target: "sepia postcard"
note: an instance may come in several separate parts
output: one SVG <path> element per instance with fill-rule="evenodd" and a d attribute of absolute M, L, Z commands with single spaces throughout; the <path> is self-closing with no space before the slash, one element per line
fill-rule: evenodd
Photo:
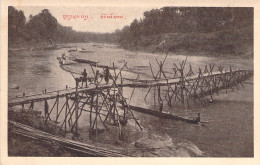
<path fill-rule="evenodd" d="M 1 164 L 84 164 L 88 163 L 99 164 L 139 163 L 164 164 L 245 164 L 260 165 L 259 142 L 258 82 L 257 73 L 259 45 L 259 8 L 258 1 L 249 2 L 223 1 L 218 3 L 211 1 L 183 1 L 135 1 L 131 2 L 115 1 L 86 2 L 80 1 L 5 1 L 1 2 L 1 121 Z"/>

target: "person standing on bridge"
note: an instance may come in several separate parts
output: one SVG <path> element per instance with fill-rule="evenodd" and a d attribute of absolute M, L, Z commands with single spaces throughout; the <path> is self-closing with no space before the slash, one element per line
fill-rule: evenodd
<path fill-rule="evenodd" d="M 84 70 L 82 73 L 82 88 L 85 81 L 86 84 L 86 88 L 87 86 L 87 73 L 85 67 Z"/>

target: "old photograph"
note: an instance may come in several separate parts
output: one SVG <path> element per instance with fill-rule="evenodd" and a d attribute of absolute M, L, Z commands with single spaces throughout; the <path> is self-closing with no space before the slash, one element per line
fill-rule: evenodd
<path fill-rule="evenodd" d="M 8 127 L 7 148 L 9 157 L 196 157 L 217 158 L 221 157 L 230 158 L 254 158 L 254 7 L 191 7 L 175 6 L 153 7 L 116 7 L 72 6 L 23 6 L 8 6 Z"/>

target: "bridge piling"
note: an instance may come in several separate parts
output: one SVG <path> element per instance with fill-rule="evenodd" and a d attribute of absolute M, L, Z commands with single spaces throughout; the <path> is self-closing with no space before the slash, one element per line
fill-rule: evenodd
<path fill-rule="evenodd" d="M 44 102 L 44 123 L 51 121 L 55 121 L 60 128 L 66 132 L 73 132 L 79 135 L 79 122 L 83 113 L 87 113 L 88 117 L 86 126 L 89 131 L 89 137 L 98 136 L 98 129 L 103 128 L 108 129 L 110 123 L 118 128 L 118 138 L 122 138 L 122 127 L 127 124 L 127 120 L 133 119 L 141 131 L 142 129 L 141 125 L 135 117 L 130 106 L 130 102 L 136 88 L 149 88 L 144 98 L 145 101 L 150 93 L 152 102 L 153 99 L 155 105 L 159 102 L 159 108 L 158 112 L 163 113 L 163 102 L 166 101 L 168 106 L 175 108 L 178 102 L 182 106 L 191 109 L 194 102 L 199 101 L 203 107 L 207 105 L 205 97 L 209 95 L 211 102 L 215 93 L 219 94 L 219 90 L 224 89 L 227 94 L 228 89 L 234 90 L 233 86 L 238 89 L 238 84 L 244 87 L 242 83 L 244 81 L 254 74 L 252 70 L 234 70 L 230 67 L 228 71 L 224 71 L 224 67 L 219 66 L 217 71 L 213 71 L 214 65 L 205 66 L 204 71 L 199 67 L 198 73 L 195 74 L 191 65 L 189 65 L 189 69 L 187 74 L 184 72 L 187 58 L 177 65 L 174 63 L 175 69 L 171 72 L 166 72 L 163 70 L 165 59 L 161 62 L 156 59 L 159 69 L 156 73 L 150 62 L 149 64 L 153 80 L 148 80 L 144 81 L 139 79 L 140 74 L 129 84 L 122 76 L 122 71 L 126 64 L 118 71 L 113 62 L 113 72 L 110 73 L 112 83 L 103 83 L 103 77 L 91 66 L 94 77 L 92 81 L 89 81 L 88 87 L 80 87 L 79 79 L 75 78 L 76 84 L 76 88 L 69 88 L 66 84 L 66 89 L 58 91 L 47 92 L 45 88 L 42 94 L 27 96 L 23 93 L 22 97 L 17 97 L 9 100 L 8 107 L 19 105 L 24 109 L 26 105 L 30 105 L 28 111 L 33 111 L 35 106 L 39 102 Z M 128 102 L 123 94 L 123 87 L 129 87 L 133 89 Z"/>

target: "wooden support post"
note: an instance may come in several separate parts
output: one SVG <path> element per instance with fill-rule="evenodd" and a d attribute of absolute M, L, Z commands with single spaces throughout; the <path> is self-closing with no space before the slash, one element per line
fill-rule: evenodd
<path fill-rule="evenodd" d="M 72 106 L 70 107 L 67 115 L 69 115 L 69 118 L 68 118 L 68 124 L 69 124 L 69 126 L 72 124 L 72 118 L 75 111 L 75 106 L 74 105 L 75 105 L 75 100 L 73 102 Z M 73 109 L 73 111 L 71 111 Z M 74 108 L 73 107 L 74 107 Z"/>
<path fill-rule="evenodd" d="M 167 88 L 168 86 L 167 90 L 168 102 L 168 106 L 172 107 L 170 106 L 173 104 L 171 104 L 170 91 L 170 87 L 171 87 L 169 83 L 168 82 L 168 78 L 167 80 Z"/>
<path fill-rule="evenodd" d="M 161 87 L 159 86 L 157 87 L 158 91 L 158 102 L 160 106 L 160 108 L 159 108 L 162 113 L 163 107 L 163 101 L 161 97 Z M 159 79 L 161 79 L 161 77 L 163 70 L 162 68 L 163 66 L 162 62 L 159 63 L 158 60 L 157 62 L 159 66 Z"/>
<path fill-rule="evenodd" d="M 56 99 L 54 104 L 50 111 L 49 113 L 48 111 L 48 115 L 45 122 L 46 124 L 47 120 L 47 119 L 51 120 L 50 115 L 54 108 L 57 102 L 57 99 Z"/>
<path fill-rule="evenodd" d="M 65 123 L 65 132 L 66 134 L 67 124 L 67 114 L 68 112 L 67 111 L 69 107 L 68 102 L 68 95 L 66 95 L 66 101 L 65 105 L 66 103 L 65 116 L 65 121 L 64 119 Z"/>
<path fill-rule="evenodd" d="M 58 120 L 59 114 L 58 116 L 59 112 L 59 92 L 58 90 L 57 99 L 57 103 L 56 116 L 56 122 Z"/>
<path fill-rule="evenodd" d="M 186 98 L 188 109 L 190 109 L 189 99 L 188 98 L 188 93 L 187 95 L 188 91 L 186 89 L 185 92 Z"/>
<path fill-rule="evenodd" d="M 123 83 L 123 79 L 121 71 L 119 72 L 120 74 L 121 86 Z M 121 88 L 121 91 L 123 95 L 123 88 Z"/>
<path fill-rule="evenodd" d="M 116 109 L 115 111 L 116 107 L 116 98 L 115 87 L 113 90 L 113 101 L 112 105 L 113 105 L 112 113 L 114 121 L 114 124 L 117 124 L 115 123 L 116 121 Z"/>
<path fill-rule="evenodd" d="M 24 103 L 22 103 L 22 108 L 24 111 Z M 23 93 L 23 97 L 25 97 L 25 93 Z"/>
<path fill-rule="evenodd" d="M 204 73 L 208 73 L 209 72 L 206 64 L 205 67 L 203 74 Z"/>
<path fill-rule="evenodd" d="M 226 72 L 222 75 L 224 76 L 224 81 L 226 93 L 227 95 L 227 84 L 228 86 L 227 81 L 227 72 L 225 71 Z"/>
<path fill-rule="evenodd" d="M 96 116 L 95 115 L 96 125 L 95 124 L 96 130 L 95 128 L 96 138 L 97 136 L 98 122 L 97 119 L 98 121 L 98 107 L 99 101 L 98 103 L 99 97 L 97 92 L 96 97 L 96 101 L 95 106 L 96 104 L 95 108 L 95 112 Z"/>
<path fill-rule="evenodd" d="M 120 121 L 120 117 L 117 109 L 117 94 L 116 94 L 114 103 L 115 107 L 114 107 L 116 112 L 117 118 L 116 119 L 119 129 L 119 138 L 121 141 L 122 137 L 122 130 Z"/>
<path fill-rule="evenodd" d="M 189 77 L 190 76 L 194 75 L 194 73 L 192 69 L 192 67 L 193 66 L 189 65 L 189 70 L 187 74 L 185 75 Z"/>
<path fill-rule="evenodd" d="M 154 88 L 154 105 L 156 105 L 156 85 Z"/>
<path fill-rule="evenodd" d="M 131 100 L 135 90 L 135 86 L 134 89 L 132 91 L 131 95 L 129 99 L 129 103 L 127 104 L 129 104 Z M 138 73 L 136 80 L 135 78 L 134 84 L 136 84 L 136 83 L 139 78 L 140 73 L 139 75 Z M 115 94 L 115 93 L 114 92 L 114 94 Z"/>
<path fill-rule="evenodd" d="M 80 113 L 78 115 L 75 115 L 75 119 L 76 118 L 74 123 L 73 124 L 71 128 L 72 131 L 73 129 L 76 125 L 76 129 L 77 131 L 77 127 L 78 121 L 83 111 L 83 110 L 86 111 L 88 110 L 85 110 L 83 109 L 85 105 L 86 105 L 89 98 L 84 102 L 81 103 L 84 103 L 80 106 L 78 106 L 78 110 L 80 110 Z M 89 110 L 88 112 L 90 112 Z M 74 113 L 76 114 L 76 112 Z M 80 97 L 79 98 L 80 100 Z"/>
<path fill-rule="evenodd" d="M 100 95 L 103 97 L 103 100 L 105 104 L 106 109 L 108 112 L 106 116 L 105 115 L 104 123 L 106 121 L 111 114 L 110 105 L 106 100 L 109 100 L 108 96 L 111 96 L 109 94 L 109 90 L 108 90 L 106 95 L 104 96 Z"/>
<path fill-rule="evenodd" d="M 54 122 L 58 122 L 58 119 L 62 111 L 67 104 L 66 100 L 65 102 L 57 116 L 56 121 Z"/>
<path fill-rule="evenodd" d="M 75 124 L 76 122 L 75 126 L 76 128 L 75 127 L 76 131 L 76 135 L 78 135 L 78 111 L 79 101 L 78 103 L 79 99 L 78 101 L 79 97 L 78 94 L 79 96 L 79 94 L 77 90 L 77 89 L 76 87 L 75 100 Z"/>
<path fill-rule="evenodd" d="M 127 64 L 127 61 L 121 69 L 120 69 L 118 74 L 117 75 L 115 74 L 115 82 L 118 78 L 120 74 L 122 79 L 122 77 L 121 73 L 124 68 Z M 114 71 L 115 72 L 115 67 L 113 63 Z M 122 80 L 121 78 L 121 82 L 122 84 Z"/>
<path fill-rule="evenodd" d="M 175 83 L 175 87 L 173 95 L 174 93 L 175 97 L 175 102 L 177 97 L 178 101 L 182 101 L 181 100 L 178 95 L 179 93 L 178 84 Z"/>
<path fill-rule="evenodd" d="M 70 108 L 69 106 L 69 102 L 67 102 L 68 109 L 68 113 L 64 116 L 67 118 L 70 114 L 70 119 L 69 117 L 68 121 L 69 127 L 71 122 L 72 121 L 70 121 L 74 112 L 75 108 L 74 109 L 72 113 L 71 112 L 72 109 L 75 103 L 75 100 Z M 61 129 L 65 123 L 65 122 L 64 120 L 61 126 Z"/>
<path fill-rule="evenodd" d="M 130 104 L 127 104 L 126 100 L 123 96 L 122 98 L 125 105 L 128 109 L 128 112 L 130 112 L 132 116 L 135 121 L 135 122 L 139 127 L 142 132 L 142 127 L 141 126 L 135 117 L 132 111 L 131 110 L 130 106 L 128 105 Z"/>
<path fill-rule="evenodd" d="M 178 71 L 179 71 L 180 75 L 180 83 L 179 81 L 180 89 L 180 95 L 181 99 L 180 99 L 182 104 L 184 105 L 184 92 L 185 88 L 184 75 L 184 69 L 187 59 L 188 56 L 185 57 L 187 58 L 178 65 L 180 65 L 180 69 L 176 64 L 174 64 Z"/>
<path fill-rule="evenodd" d="M 90 125 L 89 132 L 89 136 L 91 136 L 92 132 L 92 113 L 93 109 L 92 111 L 93 107 L 94 95 L 94 93 L 91 93 L 91 99 L 90 112 Z"/>
<path fill-rule="evenodd" d="M 103 125 L 106 129 L 108 129 L 105 123 L 102 119 L 100 115 L 101 115 L 100 111 L 101 111 L 103 106 L 106 102 L 105 98 L 106 100 L 106 97 L 104 97 L 102 91 L 99 93 L 100 99 L 103 99 L 103 101 L 98 111 L 98 115 Z M 104 116 L 106 116 L 105 114 Z"/>
<path fill-rule="evenodd" d="M 45 114 L 45 119 L 47 122 L 47 120 L 49 116 L 49 106 L 47 100 L 45 100 L 45 104 L 44 108 L 45 112 L 44 110 Z"/>
<path fill-rule="evenodd" d="M 28 111 L 33 110 L 34 105 L 34 101 L 32 101 L 28 110 Z"/>
<path fill-rule="evenodd" d="M 180 78 L 181 84 L 181 103 L 184 104 L 184 94 L 185 84 L 184 80 L 183 69 L 180 70 L 181 76 L 181 80 Z"/>

